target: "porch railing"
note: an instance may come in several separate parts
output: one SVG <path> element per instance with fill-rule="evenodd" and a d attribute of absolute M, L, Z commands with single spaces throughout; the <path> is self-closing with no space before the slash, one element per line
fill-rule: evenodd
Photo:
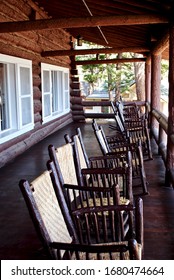
<path fill-rule="evenodd" d="M 88 107 L 95 107 L 100 106 L 102 108 L 107 108 L 111 106 L 110 103 L 110 101 L 82 101 L 82 105 L 84 110 Z M 85 118 L 112 118 L 114 117 L 114 113 L 113 115 L 112 111 L 109 113 L 105 113 L 104 110 L 101 110 L 104 112 L 99 113 L 91 112 L 90 113 L 86 112 L 83 113 Z M 135 103 L 139 106 L 146 108 L 146 102 L 144 101 L 128 102 L 127 100 L 126 104 L 130 104 Z"/>
<path fill-rule="evenodd" d="M 166 167 L 167 153 L 167 139 L 168 123 L 168 119 L 164 114 L 159 111 L 155 109 L 153 109 L 151 113 L 155 118 L 157 120 L 158 126 L 158 127 L 151 129 L 151 131 L 156 142 L 158 146 L 158 150 L 160 155 L 161 155 L 165 165 Z M 173 143 L 174 145 L 174 140 Z"/>
<path fill-rule="evenodd" d="M 166 185 L 174 187 L 174 168 L 170 167 L 167 166 L 167 137 L 169 137 L 173 147 L 172 148 L 174 147 L 174 134 L 168 135 L 168 118 L 160 112 L 157 110 L 153 109 L 151 113 L 155 118 L 157 121 L 159 125 L 159 128 L 157 129 L 153 129 L 151 130 L 154 138 L 158 146 L 159 154 L 161 155 L 165 165 L 166 169 Z M 170 154 L 170 149 L 169 152 Z"/>

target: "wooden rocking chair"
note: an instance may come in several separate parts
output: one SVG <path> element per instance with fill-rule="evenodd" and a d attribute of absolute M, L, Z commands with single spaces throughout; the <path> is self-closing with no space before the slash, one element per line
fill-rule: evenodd
<path fill-rule="evenodd" d="M 79 239 L 78 232 L 72 219 L 63 196 L 59 197 L 60 201 L 58 202 L 56 194 L 53 187 L 49 172 L 46 171 L 36 178 L 31 184 L 25 180 L 20 180 L 19 185 L 27 205 L 31 217 L 40 239 L 48 253 L 48 258 L 55 259 L 128 259 L 140 259 L 141 255 L 138 251 L 138 245 L 135 239 L 132 239 L 127 242 L 96 244 L 92 243 L 80 244 Z M 62 215 L 62 211 L 59 205 L 61 201 L 64 206 L 64 213 L 66 213 L 66 218 Z M 86 207 L 86 211 L 90 213 L 90 209 Z M 78 214 L 74 213 L 75 221 Z M 109 214 L 110 209 L 108 209 Z"/>
<path fill-rule="evenodd" d="M 80 243 L 84 244 L 118 242 L 123 242 L 133 238 L 137 239 L 139 246 L 143 251 L 143 202 L 141 198 L 137 198 L 134 205 L 129 204 L 127 205 L 124 204 L 120 205 L 120 194 L 118 186 L 113 186 L 112 188 L 75 186 L 69 184 L 65 184 L 63 190 L 58 177 L 53 161 L 49 161 L 47 164 L 52 180 L 55 191 L 63 213 L 66 220 L 67 217 L 66 210 L 62 199 L 63 195 L 71 213 L 72 220 L 74 221 L 80 239 Z M 114 205 L 112 200 L 114 197 Z"/>
<path fill-rule="evenodd" d="M 124 138 L 115 136 L 106 136 L 102 127 L 103 126 L 98 126 L 96 120 L 93 120 L 92 126 L 94 130 L 94 133 L 98 142 L 103 155 L 113 155 L 117 156 L 119 152 L 120 154 L 121 152 L 122 158 L 127 158 L 128 150 L 131 155 L 132 171 L 133 179 L 138 179 L 136 177 L 140 177 L 142 192 L 143 195 L 149 194 L 147 188 L 147 184 L 146 175 L 144 167 L 143 155 L 142 152 L 141 143 L 137 144 L 133 143 L 128 143 Z"/>
<path fill-rule="evenodd" d="M 118 133 L 118 131 L 131 143 L 137 143 L 140 139 L 142 144 L 143 150 L 143 154 L 148 156 L 148 159 L 153 159 L 151 147 L 149 132 L 148 127 L 148 123 L 146 118 L 142 118 L 137 114 L 133 116 L 129 116 L 129 114 L 126 115 L 126 119 L 123 113 L 122 105 L 118 102 L 117 101 L 116 106 L 115 106 L 113 102 L 111 102 L 111 106 L 113 110 L 116 123 L 116 129 Z M 113 127 L 114 126 L 110 127 L 113 128 Z"/>
<path fill-rule="evenodd" d="M 120 187 L 121 198 L 120 199 L 126 203 L 133 203 L 132 184 L 132 172 L 130 166 L 122 167 L 117 167 L 113 166 L 112 157 L 107 157 L 103 160 L 109 163 L 106 168 L 106 163 L 102 166 L 98 167 L 82 168 L 80 165 L 78 157 L 78 152 L 74 143 L 68 143 L 56 149 L 53 145 L 49 145 L 48 149 L 49 151 L 50 159 L 54 162 L 59 179 L 63 188 L 65 184 L 72 184 L 81 186 L 85 186 L 100 187 L 109 188 L 113 186 L 118 184 Z"/>

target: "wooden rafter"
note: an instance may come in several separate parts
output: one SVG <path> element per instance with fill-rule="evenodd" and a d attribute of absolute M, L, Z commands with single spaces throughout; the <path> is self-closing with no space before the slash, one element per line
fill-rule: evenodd
<path fill-rule="evenodd" d="M 62 50 L 46 51 L 42 52 L 42 56 L 44 57 L 49 56 L 71 56 L 82 55 L 91 54 L 116 53 L 131 52 L 140 53 L 149 52 L 150 50 L 149 48 L 137 47 L 133 47 L 127 48 L 121 47 L 123 48 L 111 48 L 89 49 L 85 49 L 79 50 L 81 49 L 73 50 Z"/>
<path fill-rule="evenodd" d="M 44 19 L 32 21 L 4 22 L 0 22 L 0 33 L 15 32 L 35 30 L 50 29 L 69 28 L 80 27 L 84 27 L 107 26 L 112 26 L 131 25 L 154 24 L 164 23 L 168 23 L 168 18 L 164 16 L 153 14 L 147 15 L 136 15 L 114 16 L 100 16 L 88 17 L 68 18 L 48 19 Z"/>
<path fill-rule="evenodd" d="M 146 58 L 124 58 L 120 59 L 113 59 L 97 60 L 90 60 L 76 61 L 76 65 L 87 65 L 91 64 L 89 65 L 96 64 L 111 64 L 124 63 L 141 62 L 145 62 L 146 60 Z"/>
<path fill-rule="evenodd" d="M 156 43 L 151 51 L 151 54 L 155 55 L 159 55 L 161 54 L 168 48 L 169 44 L 169 30 L 166 30 L 165 34 L 162 36 L 160 40 L 156 42 Z M 147 58 L 147 62 L 151 60 L 151 55 L 149 54 Z"/>

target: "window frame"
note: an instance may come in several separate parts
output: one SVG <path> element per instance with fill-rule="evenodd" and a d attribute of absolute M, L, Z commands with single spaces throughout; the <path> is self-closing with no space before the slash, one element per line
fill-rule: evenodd
<path fill-rule="evenodd" d="M 6 79 L 8 99 L 8 107 L 9 105 L 8 111 L 10 127 L 4 130 L 0 130 L 0 144 L 4 143 L 31 130 L 34 128 L 34 118 L 33 99 L 33 95 L 32 72 L 32 61 L 30 60 L 2 54 L 0 54 L 0 63 L 5 64 L 7 68 L 6 75 Z M 23 110 L 22 105 L 22 101 L 25 97 L 21 93 L 21 72 L 20 74 L 21 67 L 25 68 L 29 70 L 29 78 L 28 76 L 29 81 L 28 83 L 29 93 L 27 97 L 29 101 L 28 105 L 29 107 L 29 121 L 27 124 L 23 124 L 24 116 L 22 113 Z M 14 85 L 13 83 L 14 88 L 12 90 L 12 78 L 10 70 L 10 63 L 12 67 L 14 67 L 13 71 L 14 77 Z M 15 104 L 12 103 L 15 99 Z M 15 121 L 13 120 L 15 117 Z"/>
<path fill-rule="evenodd" d="M 69 84 L 69 68 L 53 65 L 51 64 L 41 63 L 41 74 L 42 94 L 42 123 L 46 123 L 53 120 L 58 118 L 70 112 L 70 105 Z M 53 104 L 52 104 L 55 92 L 53 93 L 53 78 L 54 76 L 54 81 L 57 80 L 57 86 L 56 84 L 57 90 L 58 106 L 58 110 L 56 111 L 53 110 Z M 49 90 L 48 92 L 44 91 L 44 71 L 48 71 L 49 75 L 48 79 L 50 84 Z M 49 107 L 48 110 L 51 113 L 48 115 L 46 115 L 45 104 L 45 96 L 48 96 L 50 109 Z M 67 84 L 65 84 L 65 75 L 68 75 L 66 76 Z M 61 79 L 61 84 L 58 83 L 59 79 Z M 67 107 L 64 105 L 68 104 L 68 106 Z M 56 74 L 57 78 L 55 79 Z"/>

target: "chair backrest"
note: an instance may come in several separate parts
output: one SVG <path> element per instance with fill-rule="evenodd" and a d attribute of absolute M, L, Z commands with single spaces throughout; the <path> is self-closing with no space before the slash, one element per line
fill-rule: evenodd
<path fill-rule="evenodd" d="M 109 145 L 108 144 L 106 140 L 104 132 L 102 128 L 98 126 L 96 120 L 93 120 L 92 126 L 94 131 L 94 133 L 95 135 L 101 150 L 103 154 L 104 155 L 108 154 L 110 151 Z"/>
<path fill-rule="evenodd" d="M 100 125 L 99 127 L 97 124 L 97 129 L 94 128 L 94 125 L 93 127 L 96 138 L 99 144 L 101 150 L 104 156 L 112 152 L 121 152 L 125 151 L 125 152 L 129 150 L 128 147 L 125 142 L 126 140 L 119 134 L 117 135 L 116 133 L 115 135 L 112 139 L 112 137 L 108 137 L 111 139 L 110 143 L 109 143 L 102 126 Z"/>
<path fill-rule="evenodd" d="M 48 149 L 50 158 L 54 163 L 61 183 L 62 185 L 65 184 L 72 184 L 76 185 L 79 183 L 77 177 L 75 164 L 73 150 L 71 142 L 66 144 L 60 147 L 56 148 L 52 145 L 49 145 Z"/>
<path fill-rule="evenodd" d="M 127 168 L 125 168 L 125 160 L 121 155 L 121 158 L 115 157 L 105 156 L 93 157 L 88 160 L 88 166 L 87 166 L 83 150 L 86 150 L 82 147 L 78 133 L 74 136 L 70 137 L 66 133 L 65 138 L 66 142 L 71 143 L 73 150 L 74 157 L 75 161 L 76 171 L 78 179 L 78 182 L 80 182 L 80 186 L 88 186 L 109 188 L 116 184 L 120 185 L 120 191 L 123 196 L 131 202 L 133 201 L 132 188 L 132 181 L 131 162 L 127 163 Z"/>
<path fill-rule="evenodd" d="M 85 147 L 83 140 L 82 134 L 80 129 L 79 127 L 77 128 L 76 129 L 77 134 L 75 135 L 77 139 L 78 150 L 79 152 L 82 164 L 83 167 L 84 165 L 84 169 L 86 165 L 86 167 L 90 167 L 90 165 L 87 153 Z M 84 162 L 85 160 L 86 164 L 82 162 Z"/>
<path fill-rule="evenodd" d="M 112 101 L 111 104 L 111 105 L 114 112 L 114 117 L 118 128 L 121 133 L 124 133 L 125 132 L 124 119 L 122 112 L 120 108 L 120 106 L 119 102 L 116 103 L 116 107 L 113 103 Z"/>
<path fill-rule="evenodd" d="M 131 154 L 132 153 L 128 152 L 127 157 L 107 156 L 103 156 L 95 157 L 90 160 L 90 168 L 82 168 L 80 163 L 78 147 L 76 141 L 77 139 L 74 135 L 73 139 L 74 147 L 74 151 L 76 163 L 76 167 L 77 175 L 82 186 L 87 186 L 100 187 L 109 188 L 113 186 L 118 184 L 120 188 L 120 192 L 122 196 L 130 200 L 131 204 L 133 202 L 132 185 L 132 159 Z"/>
<path fill-rule="evenodd" d="M 57 254 L 55 249 L 51 248 L 50 244 L 53 242 L 61 242 L 70 243 L 78 240 L 75 229 L 72 222 L 70 214 L 68 213 L 68 209 L 66 209 L 66 219 L 63 217 L 52 182 L 48 170 L 43 173 L 30 183 L 26 180 L 20 180 L 19 185 L 25 200 L 28 207 L 29 212 L 32 219 L 35 227 L 44 246 L 51 257 L 51 258 L 55 259 L 57 258 Z M 64 198 L 65 197 L 61 196 L 61 203 L 65 203 Z M 65 220 L 68 221 L 68 226 L 65 221 Z"/>

